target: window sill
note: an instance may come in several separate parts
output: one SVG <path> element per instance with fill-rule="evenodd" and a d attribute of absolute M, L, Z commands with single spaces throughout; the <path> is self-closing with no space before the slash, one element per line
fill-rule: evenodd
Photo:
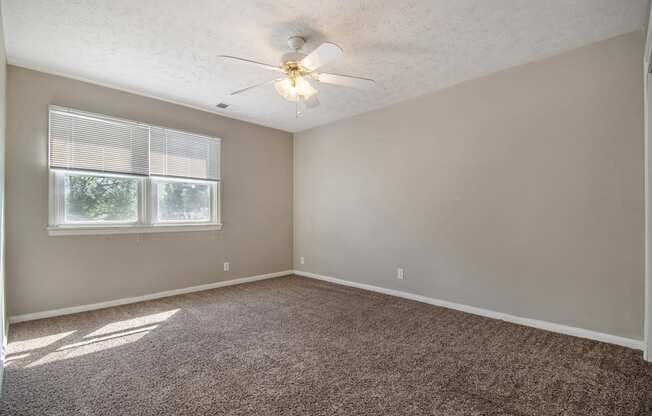
<path fill-rule="evenodd" d="M 131 234 L 157 233 L 166 232 L 184 232 L 207 231 L 216 231 L 222 229 L 222 224 L 187 224 L 181 225 L 175 224 L 173 225 L 160 225 L 144 226 L 138 225 L 98 226 L 49 226 L 47 229 L 49 236 L 91 235 Z"/>

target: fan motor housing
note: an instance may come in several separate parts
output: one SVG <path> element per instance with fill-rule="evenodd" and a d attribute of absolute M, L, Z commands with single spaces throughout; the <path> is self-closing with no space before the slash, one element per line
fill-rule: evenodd
<path fill-rule="evenodd" d="M 281 59 L 281 64 L 285 64 L 289 62 L 299 62 L 307 55 L 299 52 L 288 52 L 283 55 Z"/>

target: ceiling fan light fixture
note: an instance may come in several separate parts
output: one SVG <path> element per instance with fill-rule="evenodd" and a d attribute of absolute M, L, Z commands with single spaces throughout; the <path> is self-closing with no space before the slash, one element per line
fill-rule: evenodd
<path fill-rule="evenodd" d="M 285 99 L 296 104 L 296 116 L 300 117 L 306 109 L 315 109 L 321 104 L 316 95 L 318 91 L 312 86 L 311 81 L 322 83 L 362 89 L 366 89 L 374 86 L 376 82 L 371 79 L 345 75 L 317 72 L 322 67 L 334 61 L 342 56 L 343 52 L 339 46 L 331 42 L 324 42 L 307 55 L 301 52 L 306 40 L 300 36 L 291 36 L 288 40 L 288 44 L 293 51 L 283 54 L 279 65 L 271 65 L 249 59 L 226 55 L 220 55 L 221 58 L 239 62 L 247 65 L 280 73 L 283 78 L 274 79 L 241 89 L 231 93 L 232 96 L 240 94 L 262 86 L 273 84 L 278 94 Z"/>
<path fill-rule="evenodd" d="M 284 98 L 289 101 L 296 101 L 301 98 L 305 101 L 317 93 L 317 90 L 303 77 L 292 78 L 288 77 L 274 83 L 277 92 Z"/>

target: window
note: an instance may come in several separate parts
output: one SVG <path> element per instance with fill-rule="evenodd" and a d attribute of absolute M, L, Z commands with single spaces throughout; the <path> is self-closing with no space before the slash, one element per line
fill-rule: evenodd
<path fill-rule="evenodd" d="M 203 230 L 220 229 L 220 163 L 221 143 L 220 139 L 153 126 L 50 105 L 49 116 L 50 225 L 50 235 L 65 234 L 113 233 Z"/>
<path fill-rule="evenodd" d="M 212 218 L 211 203 L 213 190 L 210 183 L 197 181 L 193 182 L 164 179 L 153 179 L 153 191 L 156 213 L 156 222 L 163 223 L 196 222 L 208 222 Z"/>
<path fill-rule="evenodd" d="M 139 217 L 139 190 L 142 186 L 142 179 L 123 176 L 112 176 L 61 171 L 55 173 L 57 180 L 62 182 L 63 192 L 63 223 L 70 224 L 119 224 L 138 223 Z"/>

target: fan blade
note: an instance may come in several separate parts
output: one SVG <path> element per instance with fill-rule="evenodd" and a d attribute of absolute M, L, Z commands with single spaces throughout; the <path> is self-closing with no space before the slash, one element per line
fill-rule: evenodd
<path fill-rule="evenodd" d="M 339 46 L 333 43 L 327 42 L 323 43 L 308 55 L 301 60 L 300 65 L 304 68 L 310 71 L 313 71 L 326 64 L 342 56 L 343 52 Z"/>
<path fill-rule="evenodd" d="M 360 89 L 369 89 L 375 86 L 376 82 L 372 79 L 336 74 L 325 73 L 321 73 L 317 76 L 317 80 L 320 82 L 342 86 L 355 88 Z"/>
<path fill-rule="evenodd" d="M 317 107 L 321 104 L 316 95 L 314 95 L 307 100 L 305 102 L 307 108 L 312 109 Z"/>
<path fill-rule="evenodd" d="M 282 70 L 279 66 L 275 66 L 255 61 L 252 60 L 225 55 L 220 55 L 217 57 L 221 58 L 233 60 L 254 66 L 264 69 L 277 71 L 278 72 L 282 72 Z"/>
<path fill-rule="evenodd" d="M 231 96 L 239 94 L 258 87 L 273 83 L 274 82 L 278 81 L 278 79 L 273 80 L 268 81 L 244 88 L 231 93 Z"/>

